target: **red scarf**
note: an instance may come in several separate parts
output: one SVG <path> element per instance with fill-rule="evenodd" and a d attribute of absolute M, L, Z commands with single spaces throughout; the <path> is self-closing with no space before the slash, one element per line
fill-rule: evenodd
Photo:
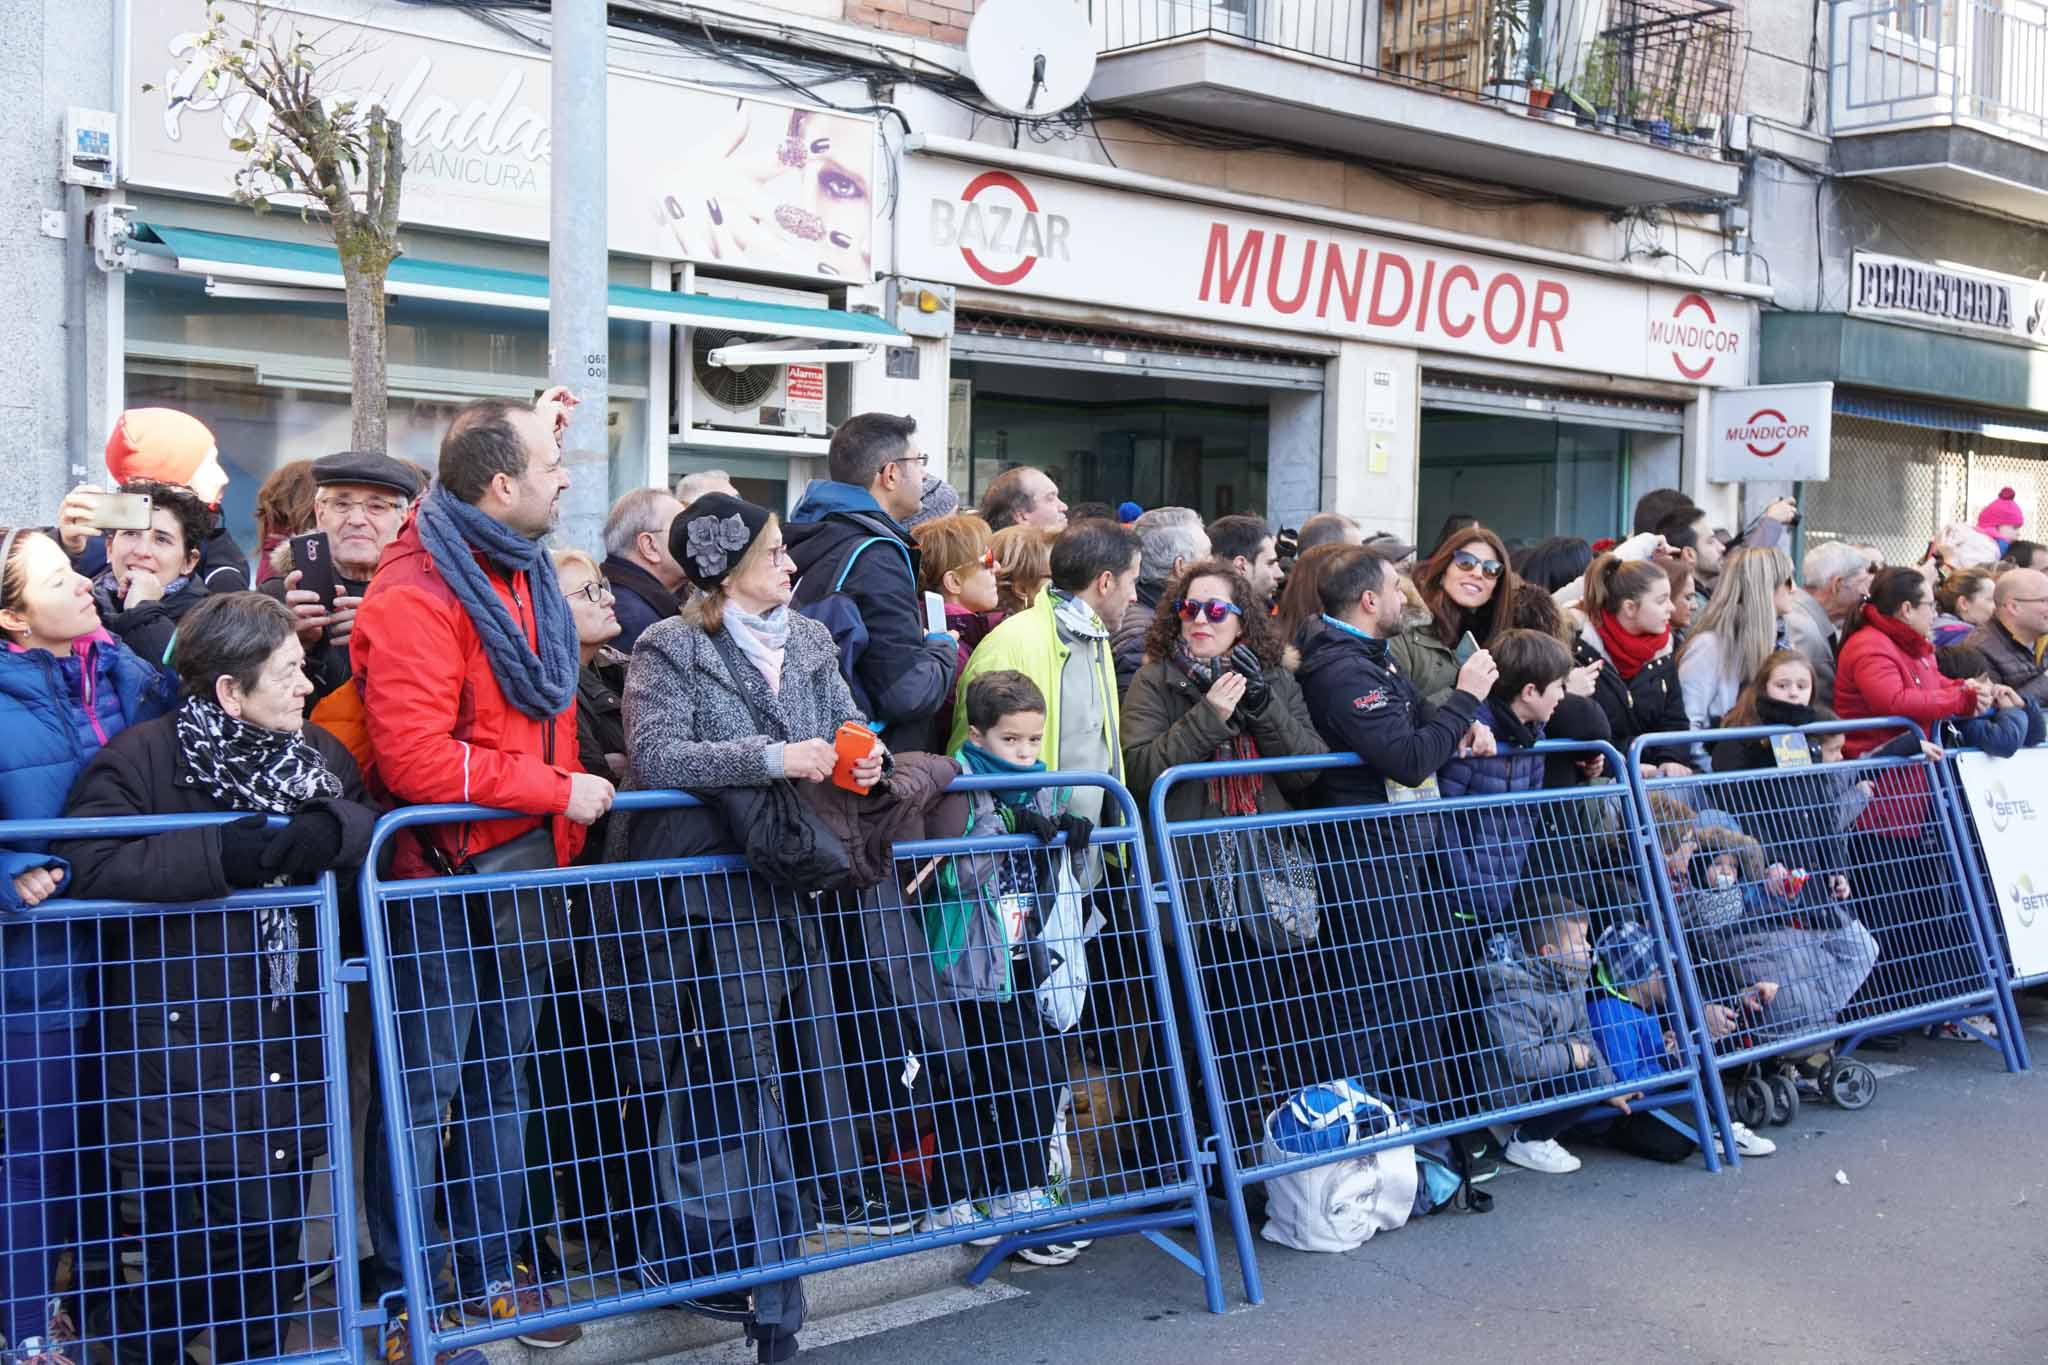
<path fill-rule="evenodd" d="M 1614 667 L 1624 681 L 1632 681 L 1670 642 L 1670 630 L 1668 622 L 1663 631 L 1653 636 L 1629 632 L 1611 611 L 1602 611 L 1596 622 L 1596 629 Z"/>
<path fill-rule="evenodd" d="M 1880 614 L 1867 601 L 1859 608 L 1864 625 L 1876 628 L 1912 659 L 1930 659 L 1936 651 L 1933 641 L 1898 619 Z"/>

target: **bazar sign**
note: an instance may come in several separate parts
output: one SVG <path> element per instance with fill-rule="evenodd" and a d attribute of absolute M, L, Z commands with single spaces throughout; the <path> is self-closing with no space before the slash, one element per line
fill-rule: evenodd
<path fill-rule="evenodd" d="M 2048 749 L 2024 749 L 2007 760 L 1975 752 L 1957 753 L 1955 770 L 1970 811 L 2004 923 L 2011 966 L 2018 977 L 2048 972 L 2048 886 L 2038 886 L 2033 874 L 2042 870 L 2040 855 L 2044 811 L 2048 811 Z"/>
<path fill-rule="evenodd" d="M 1947 264 L 1933 264 L 1858 250 L 1852 256 L 1851 314 L 1920 322 L 1957 330 L 1991 334 L 2048 347 L 2048 282 Z"/>
<path fill-rule="evenodd" d="M 1743 299 L 1403 241 L 1310 222 L 1263 216 L 1076 181 L 978 167 L 921 154 L 905 159 L 899 269 L 904 275 L 1054 298 L 1348 337 L 1627 376 L 1726 386 L 1747 378 L 1754 309 Z"/>
<path fill-rule="evenodd" d="M 872 120 L 686 86 L 614 69 L 607 86 L 608 165 L 606 214 L 611 250 L 660 259 L 690 259 L 813 278 L 872 278 L 874 126 Z M 384 27 L 269 8 L 273 23 L 304 23 L 320 51 L 338 56 L 328 99 L 381 103 L 404 130 L 406 162 L 401 204 L 406 224 L 541 242 L 550 238 L 551 115 L 549 66 L 546 59 Z M 229 143 L 265 134 L 265 108 L 247 89 L 208 87 L 193 22 L 198 5 L 130 5 L 130 65 L 137 87 L 128 100 L 122 178 L 131 185 L 216 197 L 230 196 L 244 158 Z M 239 0 L 223 4 L 230 29 L 247 32 L 252 10 Z M 696 137 L 648 139 L 648 129 L 696 130 Z"/>
<path fill-rule="evenodd" d="M 1722 389 L 1713 395 L 1709 410 L 1710 432 L 1707 475 L 1710 480 L 1727 482 L 1822 480 L 1829 475 L 1833 384 L 1815 383 Z"/>

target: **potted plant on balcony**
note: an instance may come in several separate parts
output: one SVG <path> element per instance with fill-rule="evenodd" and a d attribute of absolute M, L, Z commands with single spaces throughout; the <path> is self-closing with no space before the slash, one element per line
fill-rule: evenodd
<path fill-rule="evenodd" d="M 1604 37 L 1596 40 L 1589 48 L 1585 62 L 1565 93 L 1566 100 L 1578 111 L 1581 123 L 1597 123 L 1603 130 L 1612 131 L 1618 126 L 1619 95 L 1619 70 L 1615 44 L 1612 38 Z"/>
<path fill-rule="evenodd" d="M 1546 77 L 1541 73 L 1533 73 L 1530 78 L 1528 96 L 1528 113 L 1533 118 L 1544 118 L 1551 105 L 1554 93 Z"/>
<path fill-rule="evenodd" d="M 1526 57 L 1523 50 L 1528 24 L 1525 6 L 1528 0 L 1488 0 L 1486 17 L 1487 81 L 1483 93 L 1489 98 L 1512 104 L 1525 103 L 1524 91 L 1529 87 Z"/>

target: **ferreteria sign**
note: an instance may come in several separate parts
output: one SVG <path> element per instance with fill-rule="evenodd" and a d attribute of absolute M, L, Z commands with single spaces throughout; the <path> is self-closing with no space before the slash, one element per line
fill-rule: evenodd
<path fill-rule="evenodd" d="M 2048 283 L 1945 263 L 1933 264 L 1869 252 L 1855 252 L 1852 258 L 1851 314 L 1917 322 L 2048 346 Z"/>
<path fill-rule="evenodd" d="M 1515 258 L 1505 243 L 1499 255 L 1413 242 L 1326 223 L 1272 216 L 1054 176 L 994 169 L 930 152 L 904 158 L 897 269 L 905 275 L 1009 293 L 1336 336 L 1621 376 L 1723 386 L 1746 380 L 1755 327 L 1752 303 L 1738 296 Z"/>
<path fill-rule="evenodd" d="M 694 87 L 615 68 L 608 78 L 607 228 L 612 250 L 659 259 L 689 259 L 815 279 L 866 280 L 873 278 L 875 128 L 870 119 Z M 299 24 L 333 62 L 327 97 L 381 103 L 405 131 L 406 172 L 401 199 L 406 224 L 539 242 L 550 237 L 551 102 L 549 61 L 532 54 L 268 6 L 273 24 Z M 128 185 L 217 198 L 232 196 L 242 158 L 229 144 L 263 135 L 265 109 L 248 90 L 206 86 L 196 32 L 207 8 L 193 0 L 148 0 L 129 5 L 130 72 L 122 176 Z M 220 0 L 231 30 L 247 33 L 252 10 L 240 0 Z"/>

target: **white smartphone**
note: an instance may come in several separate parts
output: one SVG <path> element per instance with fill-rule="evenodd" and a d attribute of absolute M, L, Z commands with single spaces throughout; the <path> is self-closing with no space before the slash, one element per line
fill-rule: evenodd
<path fill-rule="evenodd" d="M 944 600 L 940 594 L 926 591 L 923 595 L 927 631 L 931 634 L 945 633 L 948 629 L 946 618 Z"/>

